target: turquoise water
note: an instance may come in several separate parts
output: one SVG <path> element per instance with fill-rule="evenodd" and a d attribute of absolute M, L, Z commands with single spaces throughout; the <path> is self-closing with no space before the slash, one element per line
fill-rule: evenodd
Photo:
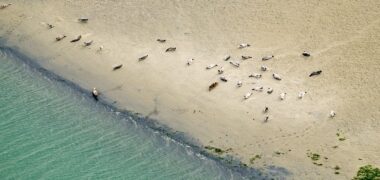
<path fill-rule="evenodd" d="M 129 120 L 119 116 L 102 105 L 95 103 L 92 99 L 57 81 L 45 77 L 40 73 L 24 64 L 9 52 L 0 50 L 0 179 L 166 179 L 240 179 L 242 178 L 214 161 L 192 152 L 191 149 L 145 127 L 136 124 L 133 120 Z"/>

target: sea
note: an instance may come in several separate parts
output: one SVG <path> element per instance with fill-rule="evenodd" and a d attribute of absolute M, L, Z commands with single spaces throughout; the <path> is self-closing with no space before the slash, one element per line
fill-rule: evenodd
<path fill-rule="evenodd" d="M 6 48 L 0 48 L 0 179 L 4 180 L 9 179 L 122 179 L 160 179 L 164 180 L 177 179 L 247 179 L 240 174 L 223 165 L 214 159 L 203 155 L 196 151 L 192 147 L 172 139 L 161 132 L 158 132 L 143 125 L 131 117 L 120 115 L 108 107 L 96 102 L 88 95 L 78 91 L 66 83 L 50 77 L 36 68 L 25 63 L 18 55 Z"/>

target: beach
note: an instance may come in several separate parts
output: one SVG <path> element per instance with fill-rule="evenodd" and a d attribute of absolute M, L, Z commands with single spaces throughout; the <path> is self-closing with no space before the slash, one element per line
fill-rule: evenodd
<path fill-rule="evenodd" d="M 179 140 L 173 140 L 162 132 L 149 128 L 148 124 L 143 122 L 127 112 L 116 112 L 111 108 L 100 103 L 94 103 L 93 98 L 73 84 L 68 84 L 65 80 L 53 75 L 50 71 L 43 71 L 36 64 L 28 63 L 29 59 L 10 49 L 0 48 L 0 87 L 2 94 L 0 98 L 0 153 L 0 179 L 14 179 L 25 180 L 46 178 L 53 179 L 200 179 L 247 179 L 254 171 L 244 174 L 237 172 L 191 147 Z"/>
<path fill-rule="evenodd" d="M 196 144 L 223 149 L 222 157 L 230 155 L 239 159 L 248 166 L 268 171 L 273 167 L 282 168 L 289 172 L 290 179 L 351 179 L 359 167 L 367 164 L 380 165 L 380 146 L 378 142 L 380 135 L 380 94 L 379 90 L 380 64 L 380 1 L 349 1 L 345 2 L 296 0 L 292 1 L 133 1 L 90 0 L 39 1 L 13 0 L 11 6 L 0 10 L 0 45 L 15 49 L 30 57 L 43 67 L 91 92 L 95 86 L 100 93 L 99 99 L 112 104 L 119 109 L 135 112 L 184 134 Z M 310 72 L 322 70 L 321 75 L 309 77 Z M 249 78 L 252 73 L 262 73 L 262 78 Z M 309 154 L 318 154 L 320 159 L 312 161 Z M 90 18 L 86 23 L 77 22 L 80 17 Z M 311 57 L 302 57 L 302 51 L 310 51 Z M 113 71 L 113 65 L 123 64 L 123 68 Z M 297 98 L 300 91 L 308 92 L 302 99 Z M 281 82 L 272 77 L 273 73 L 281 75 Z M 174 52 L 164 52 L 168 47 L 177 47 Z M 219 84 L 209 92 L 209 87 L 214 81 Z M 274 55 L 273 59 L 262 61 L 262 57 Z M 241 43 L 249 43 L 250 47 L 238 48 Z M 252 96 L 244 101 L 244 95 L 252 91 Z M 251 88 L 264 86 L 262 93 Z M 271 95 L 265 91 L 268 87 L 275 89 Z M 218 64 L 216 68 L 206 69 L 209 64 Z M 269 69 L 263 72 L 259 69 L 263 64 Z M 279 99 L 280 93 L 287 93 L 284 100 Z M 89 47 L 82 44 L 87 41 L 94 41 Z M 337 112 L 334 118 L 329 117 L 330 111 Z M 334 174 L 336 165 L 340 167 L 339 174 Z M 61 35 L 68 36 L 59 41 L 55 38 Z M 77 42 L 69 42 L 79 36 L 83 37 Z M 149 55 L 144 61 L 137 60 L 144 55 Z M 219 79 L 224 75 L 229 81 L 224 82 Z M 222 59 L 228 55 L 232 57 L 227 62 Z M 239 68 L 229 62 L 240 62 Z M 239 80 L 243 82 L 242 87 L 236 87 Z M 243 55 L 253 57 L 242 61 Z M 158 38 L 167 40 L 163 43 L 157 42 Z M 266 106 L 270 108 L 267 113 L 262 112 Z M 222 66 L 224 74 L 217 73 Z M 185 64 L 193 58 L 192 65 Z M 48 23 L 55 27 L 49 29 Z M 0 4 L 9 2 L 1 0 Z M 263 121 L 268 116 L 268 122 Z"/>

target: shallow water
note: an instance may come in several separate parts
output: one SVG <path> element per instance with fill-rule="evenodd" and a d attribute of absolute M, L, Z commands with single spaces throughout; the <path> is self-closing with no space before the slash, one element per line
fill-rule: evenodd
<path fill-rule="evenodd" d="M 7 51 L 0 51 L 0 179 L 108 179 L 112 178 L 123 179 L 241 179 L 241 177 L 212 160 L 195 153 L 189 148 L 143 126 L 137 124 L 132 120 L 121 117 L 84 95 L 58 81 L 50 79 L 25 64 Z"/>

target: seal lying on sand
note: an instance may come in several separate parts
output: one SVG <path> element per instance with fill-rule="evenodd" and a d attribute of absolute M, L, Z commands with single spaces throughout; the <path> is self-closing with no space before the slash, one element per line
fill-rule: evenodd
<path fill-rule="evenodd" d="M 226 82 L 229 80 L 224 76 L 221 76 L 220 79 L 221 81 Z"/>
<path fill-rule="evenodd" d="M 301 99 L 305 96 L 307 92 L 303 91 L 301 92 L 299 92 L 298 98 Z"/>
<path fill-rule="evenodd" d="M 171 47 L 167 48 L 165 52 L 172 52 L 176 51 L 176 47 Z"/>
<path fill-rule="evenodd" d="M 206 69 L 211 69 L 218 66 L 217 64 L 211 64 L 207 66 Z"/>
<path fill-rule="evenodd" d="M 123 64 L 118 64 L 113 66 L 113 70 L 117 70 L 123 67 Z"/>
<path fill-rule="evenodd" d="M 218 84 L 218 82 L 216 82 L 212 83 L 209 87 L 209 91 L 213 90 Z"/>
<path fill-rule="evenodd" d="M 269 118 L 269 116 L 265 116 L 264 121 L 266 124 L 268 122 Z"/>
<path fill-rule="evenodd" d="M 92 45 L 93 41 L 94 40 L 92 40 L 84 42 L 84 46 L 88 46 Z"/>
<path fill-rule="evenodd" d="M 250 47 L 250 44 L 246 43 L 241 43 L 243 44 L 240 44 L 238 48 L 241 49 L 248 47 Z"/>
<path fill-rule="evenodd" d="M 223 74 L 224 72 L 224 68 L 222 66 L 219 70 L 218 68 L 218 74 Z"/>
<path fill-rule="evenodd" d="M 230 61 L 230 64 L 236 67 L 239 67 L 240 65 L 240 63 L 236 62 Z"/>
<path fill-rule="evenodd" d="M 192 58 L 190 58 L 187 62 L 188 67 L 189 66 L 193 63 L 194 59 Z"/>
<path fill-rule="evenodd" d="M 332 109 L 330 113 L 331 114 L 329 114 L 331 118 L 335 117 L 336 115 L 336 114 Z"/>
<path fill-rule="evenodd" d="M 273 88 L 268 88 L 267 91 L 268 94 L 271 94 L 273 92 Z"/>
<path fill-rule="evenodd" d="M 279 80 L 279 81 L 282 80 L 281 76 L 275 73 L 272 74 L 274 75 L 272 75 L 274 79 Z"/>
<path fill-rule="evenodd" d="M 157 41 L 161 43 L 165 43 L 167 41 L 164 39 L 157 39 Z"/>
<path fill-rule="evenodd" d="M 56 37 L 56 41 L 60 41 L 66 37 L 66 35 L 58 35 L 60 36 Z"/>
<path fill-rule="evenodd" d="M 270 110 L 269 109 L 266 105 L 263 111 L 265 113 L 266 113 Z"/>
<path fill-rule="evenodd" d="M 148 56 L 149 55 L 146 55 L 141 57 L 137 60 L 141 61 L 145 60 Z"/>
<path fill-rule="evenodd" d="M 281 93 L 280 96 L 280 100 L 284 100 L 286 98 L 286 94 L 288 93 Z"/>
<path fill-rule="evenodd" d="M 228 61 L 231 57 L 232 56 L 228 55 L 223 58 L 224 61 Z"/>
<path fill-rule="evenodd" d="M 102 45 L 100 46 L 99 47 L 97 51 L 99 52 L 103 50 L 104 48 L 104 46 Z"/>
<path fill-rule="evenodd" d="M 9 4 L 4 4 L 0 5 L 0 9 L 4 9 L 12 5 L 12 3 L 7 3 Z"/>
<path fill-rule="evenodd" d="M 253 77 L 258 79 L 262 77 L 262 75 L 257 73 L 254 73 L 248 76 L 249 77 Z"/>
<path fill-rule="evenodd" d="M 268 68 L 266 67 L 268 66 L 262 65 L 261 67 L 261 71 L 267 71 Z"/>
<path fill-rule="evenodd" d="M 308 52 L 306 51 L 305 51 L 301 54 L 305 57 L 308 57 L 312 55 Z"/>
<path fill-rule="evenodd" d="M 94 87 L 92 91 L 92 95 L 95 100 L 97 101 L 98 99 L 99 93 L 95 87 Z"/>
<path fill-rule="evenodd" d="M 252 92 L 249 92 L 244 95 L 244 99 L 248 99 L 252 94 Z"/>
<path fill-rule="evenodd" d="M 90 18 L 83 17 L 81 17 L 77 20 L 82 23 L 87 23 L 89 19 Z"/>
<path fill-rule="evenodd" d="M 262 61 L 266 61 L 271 59 L 274 58 L 274 55 L 270 55 L 272 56 L 268 56 L 262 57 Z"/>
<path fill-rule="evenodd" d="M 82 37 L 80 34 L 79 36 L 76 36 L 78 37 L 70 41 L 71 43 L 79 41 Z"/>
<path fill-rule="evenodd" d="M 241 56 L 242 57 L 242 61 L 243 60 L 251 59 L 253 57 L 251 56 L 243 56 L 245 55 Z"/>
<path fill-rule="evenodd" d="M 242 81 L 239 80 L 237 83 L 237 87 L 241 87 L 242 85 Z"/>
<path fill-rule="evenodd" d="M 321 70 L 317 70 L 319 71 L 315 71 L 310 74 L 309 77 L 320 75 L 322 72 Z"/>
<path fill-rule="evenodd" d="M 48 29 L 50 29 L 54 28 L 54 25 L 47 23 L 46 24 Z"/>
<path fill-rule="evenodd" d="M 263 86 L 259 86 L 257 87 L 253 87 L 252 90 L 260 92 L 264 91 L 263 90 Z"/>

